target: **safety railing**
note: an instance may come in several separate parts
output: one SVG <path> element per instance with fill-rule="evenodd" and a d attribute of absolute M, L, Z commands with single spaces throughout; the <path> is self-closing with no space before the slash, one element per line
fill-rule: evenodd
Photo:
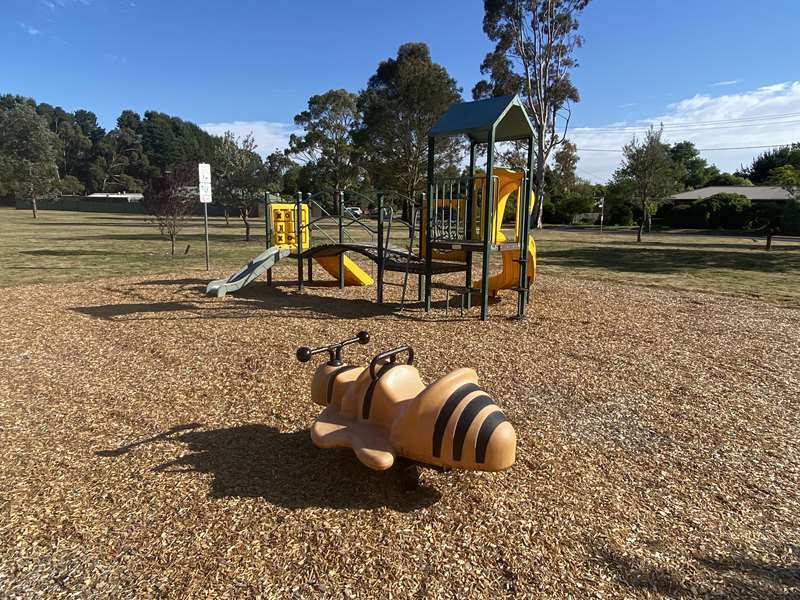
<path fill-rule="evenodd" d="M 430 219 L 430 241 L 466 242 L 470 240 L 479 240 L 483 238 L 483 222 L 487 193 L 486 176 L 443 177 L 435 178 L 431 185 L 427 219 Z M 491 179 L 493 190 L 493 198 L 497 199 L 498 187 L 498 177 L 494 175 Z M 493 238 L 493 227 L 489 233 Z"/>

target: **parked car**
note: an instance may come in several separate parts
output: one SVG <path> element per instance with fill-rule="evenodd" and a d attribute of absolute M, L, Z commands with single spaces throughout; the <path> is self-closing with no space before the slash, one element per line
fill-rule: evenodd
<path fill-rule="evenodd" d="M 345 213 L 349 214 L 354 218 L 359 219 L 363 216 L 363 212 L 361 208 L 357 206 L 353 206 L 349 207 L 345 207 Z"/>

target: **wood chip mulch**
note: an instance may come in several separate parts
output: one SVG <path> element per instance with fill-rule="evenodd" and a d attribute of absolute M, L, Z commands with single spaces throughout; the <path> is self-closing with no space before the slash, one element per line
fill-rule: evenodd
<path fill-rule="evenodd" d="M 4 289 L 0 318 L 0 598 L 504 598 L 799 598 L 800 582 L 800 311 L 751 300 L 542 276 L 527 320 L 506 320 L 516 304 L 511 293 L 493 307 L 490 322 L 477 321 L 477 310 L 444 312 L 439 291 L 436 310 L 427 317 L 415 306 L 399 314 L 373 304 L 374 288 L 345 289 L 315 284 L 299 296 L 292 286 L 293 266 L 279 265 L 274 288 L 261 283 L 225 299 L 204 298 L 202 289 L 210 277 L 201 272 Z M 308 429 L 316 413 L 308 389 L 313 367 L 294 360 L 295 347 L 341 339 L 368 328 L 374 342 L 347 350 L 349 360 L 360 365 L 380 350 L 407 343 L 415 348 L 420 371 L 427 381 L 460 366 L 471 366 L 517 428 L 518 462 L 501 474 L 423 471 L 421 489 L 403 492 L 400 472 L 374 473 L 361 466 L 349 450 L 320 450 L 311 445 Z M 389 287 L 387 298 L 396 301 L 400 290 Z"/>

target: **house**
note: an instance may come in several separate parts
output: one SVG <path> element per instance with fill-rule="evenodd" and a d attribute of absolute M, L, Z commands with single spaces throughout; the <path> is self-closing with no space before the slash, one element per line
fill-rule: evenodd
<path fill-rule="evenodd" d="M 753 204 L 765 202 L 771 202 L 784 203 L 792 197 L 786 190 L 778 186 L 711 186 L 674 194 L 668 198 L 675 205 L 689 204 L 695 201 L 704 199 L 711 196 L 722 193 L 737 194 L 747 197 Z"/>

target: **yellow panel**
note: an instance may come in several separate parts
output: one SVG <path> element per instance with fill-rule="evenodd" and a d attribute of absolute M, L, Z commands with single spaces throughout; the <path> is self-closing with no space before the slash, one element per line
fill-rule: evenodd
<path fill-rule="evenodd" d="M 345 281 L 345 285 L 350 286 L 359 286 L 372 285 L 374 281 L 371 276 L 362 269 L 353 261 L 349 257 L 344 256 Z M 333 277 L 338 280 L 339 274 L 339 256 L 325 256 L 323 257 L 315 257 L 315 260 Z"/>
<path fill-rule="evenodd" d="M 276 203 L 271 205 L 272 217 L 272 230 L 273 238 L 276 246 L 293 250 L 297 250 L 295 233 L 296 227 L 296 205 L 291 203 Z M 307 204 L 302 205 L 301 222 L 303 227 L 301 245 L 301 250 L 307 250 L 310 246 L 310 242 L 308 229 L 309 215 L 309 208 Z"/>

